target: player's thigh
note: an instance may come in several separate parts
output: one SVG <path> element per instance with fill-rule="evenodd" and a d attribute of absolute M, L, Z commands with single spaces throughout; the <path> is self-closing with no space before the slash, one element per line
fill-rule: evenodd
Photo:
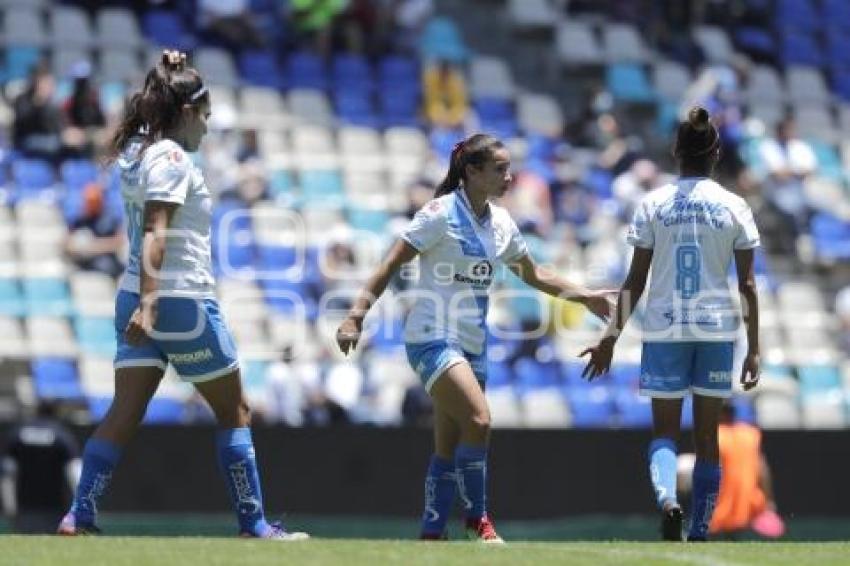
<path fill-rule="evenodd" d="M 490 414 L 485 395 L 481 386 L 469 363 L 465 360 L 454 364 L 445 370 L 433 384 L 430 391 L 436 409 L 442 411 L 462 427 L 469 422 L 489 426 Z"/>
<path fill-rule="evenodd" d="M 209 405 L 217 417 L 233 415 L 241 411 L 247 411 L 247 404 L 244 398 L 244 394 L 239 370 L 235 369 L 230 372 L 215 379 L 194 383 L 194 386 Z"/>
<path fill-rule="evenodd" d="M 153 366 L 140 366 L 138 367 L 124 367 L 115 369 L 114 381 L 115 393 L 105 421 L 118 420 L 138 421 L 142 418 L 149 402 L 155 393 L 160 383 L 164 373 L 161 368 Z"/>
<path fill-rule="evenodd" d="M 454 455 L 455 450 L 460 440 L 461 430 L 459 426 L 451 416 L 444 410 L 435 406 L 434 411 L 434 430 L 435 452 L 439 457 L 448 460 L 452 460 Z"/>
<path fill-rule="evenodd" d="M 695 439 L 698 445 L 700 441 L 716 444 L 719 424 L 723 406 L 726 401 L 724 398 L 694 394 L 693 399 L 693 414 Z"/>

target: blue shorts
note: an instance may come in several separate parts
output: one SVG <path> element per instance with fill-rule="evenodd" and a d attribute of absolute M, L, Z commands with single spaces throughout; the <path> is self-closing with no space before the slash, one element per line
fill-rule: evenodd
<path fill-rule="evenodd" d="M 690 391 L 700 395 L 725 398 L 732 395 L 733 342 L 644 342 L 642 351 L 640 389 L 642 395 L 657 398 L 682 398 Z"/>
<path fill-rule="evenodd" d="M 139 294 L 121 290 L 116 299 L 115 325 L 117 346 L 114 368 L 139 367 L 157 367 L 164 370 L 170 362 L 184 381 L 195 383 L 208 381 L 227 374 L 239 368 L 235 344 L 222 319 L 217 301 L 213 299 L 200 299 L 177 297 L 159 297 L 158 315 L 154 335 L 139 346 L 132 346 L 125 341 L 124 332 L 134 311 L 139 307 Z"/>
<path fill-rule="evenodd" d="M 461 362 L 468 362 L 476 378 L 483 389 L 486 382 L 487 372 L 486 347 L 481 354 L 473 354 L 462 349 L 458 344 L 443 340 L 436 340 L 431 342 L 419 343 L 405 343 L 408 360 L 411 366 L 419 376 L 425 388 L 429 392 L 434 383 L 447 369 Z"/>

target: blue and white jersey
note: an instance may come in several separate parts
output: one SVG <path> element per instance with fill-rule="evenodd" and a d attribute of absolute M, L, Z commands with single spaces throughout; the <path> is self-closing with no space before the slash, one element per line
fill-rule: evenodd
<path fill-rule="evenodd" d="M 405 325 L 405 341 L 409 344 L 419 344 L 436 340 L 445 340 L 459 345 L 463 350 L 472 354 L 482 354 L 486 340 L 486 321 L 489 291 L 492 284 L 495 262 L 512 263 L 527 253 L 527 247 L 517 227 L 505 209 L 492 203 L 483 217 L 477 218 L 464 191 L 458 190 L 431 201 L 420 209 L 401 237 L 419 251 L 419 277 L 415 290 L 417 296 Z"/>
<path fill-rule="evenodd" d="M 165 257 L 160 275 L 159 290 L 169 295 L 214 298 L 215 292 L 211 264 L 210 229 L 212 201 L 201 172 L 195 167 L 187 153 L 173 140 L 161 140 L 149 146 L 140 157 L 141 140 L 132 140 L 117 161 L 121 174 L 121 188 L 127 221 L 130 252 L 128 264 L 119 289 L 140 293 L 140 261 L 143 237 L 143 209 L 146 201 L 161 201 L 181 205 L 175 211 L 166 241 Z"/>
<path fill-rule="evenodd" d="M 741 318 L 729 288 L 728 276 L 734 250 L 751 249 L 759 245 L 759 235 L 750 208 L 744 200 L 708 178 L 682 178 L 677 183 L 664 186 L 649 193 L 637 209 L 627 237 L 628 242 L 636 247 L 654 249 L 644 329 L 644 341 L 727 341 L 735 339 Z"/>

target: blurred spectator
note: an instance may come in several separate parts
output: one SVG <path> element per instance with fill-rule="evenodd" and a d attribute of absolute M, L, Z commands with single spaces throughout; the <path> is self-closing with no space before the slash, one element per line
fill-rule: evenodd
<path fill-rule="evenodd" d="M 814 152 L 808 143 L 796 137 L 795 125 L 791 118 L 786 118 L 777 125 L 775 139 L 766 139 L 760 145 L 759 152 L 768 172 L 768 176 L 764 183 L 764 197 L 788 220 L 789 228 L 795 236 L 806 231 L 810 212 L 805 196 L 804 181 L 817 168 L 817 161 Z"/>
<path fill-rule="evenodd" d="M 627 221 L 631 220 L 635 208 L 649 191 L 659 186 L 659 174 L 657 166 L 651 161 L 647 159 L 637 159 L 629 169 L 615 178 L 612 187 L 613 194 L 621 206 L 622 218 Z"/>
<path fill-rule="evenodd" d="M 330 55 L 332 47 L 333 31 L 332 26 L 337 17 L 348 7 L 349 0 L 289 0 L 288 4 L 291 19 L 297 33 L 299 44 L 312 43 L 315 50 L 326 58 Z"/>
<path fill-rule="evenodd" d="M 238 178 L 235 187 L 223 190 L 218 197 L 222 200 L 235 200 L 247 207 L 251 207 L 260 200 L 264 200 L 269 198 L 268 189 L 268 181 L 263 163 L 258 159 L 250 159 L 238 165 Z"/>
<path fill-rule="evenodd" d="M 29 82 L 24 91 L 14 100 L 13 144 L 15 149 L 30 157 L 36 157 L 58 162 L 62 148 L 61 135 L 61 112 L 52 102 L 55 91 L 55 80 L 45 63 L 36 66 L 30 74 Z"/>
<path fill-rule="evenodd" d="M 82 191 L 82 210 L 80 216 L 69 225 L 69 235 L 65 245 L 66 252 L 74 263 L 81 269 L 101 272 L 117 278 L 123 271 L 124 267 L 119 257 L 125 245 L 125 236 L 122 228 L 123 220 L 117 216 L 105 205 L 103 188 L 98 183 L 90 183 Z"/>
<path fill-rule="evenodd" d="M 99 100 L 99 94 L 90 82 L 91 70 L 91 64 L 86 61 L 82 61 L 72 66 L 71 75 L 74 80 L 73 92 L 64 102 L 62 106 L 65 124 L 62 134 L 63 141 L 69 154 L 74 156 L 91 158 L 94 154 L 95 146 L 101 141 L 106 121 Z"/>
<path fill-rule="evenodd" d="M 13 531 L 31 534 L 50 534 L 54 533 L 57 517 L 61 516 L 67 507 L 79 476 L 78 443 L 57 416 L 57 406 L 52 402 L 44 401 L 38 406 L 36 416 L 28 419 L 13 428 L 9 436 L 0 468 L 0 493 L 2 497 L 4 514 L 12 521 Z"/>
<path fill-rule="evenodd" d="M 341 314 L 345 314 L 352 305 L 352 298 L 350 292 L 354 284 L 359 280 L 355 254 L 351 246 L 345 241 L 353 235 L 346 230 L 346 238 L 335 237 L 329 244 L 321 265 L 321 289 L 317 294 L 318 300 L 323 296 L 328 297 L 325 309 L 333 311 L 337 311 Z"/>
<path fill-rule="evenodd" d="M 394 12 L 394 19 L 396 28 L 395 43 L 396 48 L 403 52 L 414 53 L 420 36 L 423 29 L 434 13 L 434 0 L 392 0 L 392 8 Z"/>
<path fill-rule="evenodd" d="M 198 28 L 207 34 L 211 39 L 216 40 L 224 44 L 232 50 L 238 50 L 242 48 L 261 48 L 266 44 L 252 20 L 249 0 L 198 0 Z"/>
<path fill-rule="evenodd" d="M 424 177 L 420 177 L 410 184 L 407 190 L 408 194 L 409 205 L 406 214 L 407 219 L 412 219 L 416 212 L 429 201 L 434 198 L 435 190 L 434 183 Z"/>
<path fill-rule="evenodd" d="M 533 226 L 533 232 L 543 236 L 548 235 L 554 222 L 554 213 L 552 207 L 552 198 L 549 185 L 544 178 L 532 171 L 524 170 L 517 173 L 514 177 L 513 187 L 504 197 L 504 205 L 510 212 L 518 226 Z"/>
<path fill-rule="evenodd" d="M 452 129 L 462 127 L 469 109 L 466 83 L 462 72 L 448 61 L 442 60 L 425 68 L 423 75 L 423 86 L 424 106 L 426 118 L 432 126 Z"/>
<path fill-rule="evenodd" d="M 251 129 L 241 130 L 241 132 L 238 149 L 237 150 L 237 160 L 239 163 L 243 163 L 247 161 L 261 158 L 258 142 L 258 135 L 256 130 Z"/>

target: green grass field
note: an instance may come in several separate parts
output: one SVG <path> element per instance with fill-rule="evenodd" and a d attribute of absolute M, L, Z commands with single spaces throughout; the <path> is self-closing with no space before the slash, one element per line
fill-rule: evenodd
<path fill-rule="evenodd" d="M 121 537 L 77 538 L 6 536 L 0 538 L 0 565 L 60 565 L 65 566 L 107 564 L 116 566 L 201 564 L 205 566 L 238 564 L 318 566 L 335 565 L 355 566 L 416 565 L 510 566 L 585 565 L 599 566 L 616 565 L 692 565 L 696 566 L 781 565 L 846 565 L 850 560 L 850 543 L 716 543 L 696 545 L 667 543 L 602 542 L 549 543 L 513 542 L 503 547 L 489 546 L 464 542 L 442 543 L 425 543 L 406 541 L 317 539 L 296 543 L 196 537 Z"/>

